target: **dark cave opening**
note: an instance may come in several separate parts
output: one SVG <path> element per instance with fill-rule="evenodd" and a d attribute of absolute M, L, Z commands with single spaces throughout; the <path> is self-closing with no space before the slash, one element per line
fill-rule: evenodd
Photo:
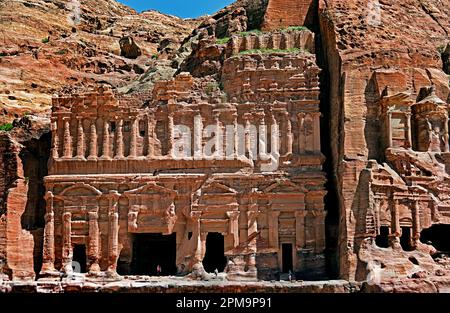
<path fill-rule="evenodd" d="M 20 153 L 20 157 L 22 161 L 25 181 L 28 186 L 27 202 L 25 211 L 21 218 L 22 228 L 30 232 L 34 239 L 34 268 L 36 275 L 40 272 L 42 265 L 42 258 L 43 236 L 45 224 L 46 203 L 44 198 L 45 194 L 44 177 L 48 175 L 48 163 L 50 155 L 51 145 L 51 133 L 46 133 L 38 139 L 32 139 L 24 143 L 24 148 Z"/>
<path fill-rule="evenodd" d="M 446 45 L 441 54 L 443 66 L 443 71 L 448 75 L 450 75 L 450 43 Z"/>
<path fill-rule="evenodd" d="M 206 240 L 206 251 L 205 256 L 203 260 L 203 265 L 206 272 L 213 273 L 217 268 L 218 272 L 223 272 L 226 266 L 227 259 L 224 254 L 225 249 L 224 246 L 224 236 L 219 233 L 208 233 Z"/>
<path fill-rule="evenodd" d="M 86 273 L 87 271 L 87 262 L 86 245 L 76 244 L 75 244 L 73 248 L 73 252 L 72 267 L 75 273 Z"/>
<path fill-rule="evenodd" d="M 438 250 L 438 254 L 443 254 L 450 255 L 450 225 L 433 225 L 431 228 L 425 229 L 421 232 L 420 240 L 422 243 L 429 244 L 433 246 Z"/>
<path fill-rule="evenodd" d="M 390 228 L 386 226 L 381 226 L 379 235 L 377 236 L 375 241 L 377 246 L 381 248 L 388 248 L 389 246 L 389 240 Z"/>
<path fill-rule="evenodd" d="M 285 273 L 293 272 L 293 248 L 292 244 L 282 244 L 282 272 Z"/>
<path fill-rule="evenodd" d="M 402 227 L 402 234 L 400 239 L 400 243 L 404 251 L 413 251 L 414 249 L 412 241 L 412 231 L 411 227 Z"/>
<path fill-rule="evenodd" d="M 131 275 L 144 275 L 155 276 L 159 275 L 164 276 L 177 275 L 176 258 L 176 233 L 169 235 L 165 235 L 154 233 L 149 234 L 135 234 L 133 241 L 133 254 L 131 266 Z M 158 273 L 158 265 L 160 268 L 162 272 Z"/>

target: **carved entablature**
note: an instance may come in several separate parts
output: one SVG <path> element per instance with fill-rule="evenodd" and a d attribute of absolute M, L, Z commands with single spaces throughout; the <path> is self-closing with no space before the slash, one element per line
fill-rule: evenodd
<path fill-rule="evenodd" d="M 399 93 L 394 95 L 381 98 L 381 119 L 384 131 L 383 138 L 384 146 L 388 148 L 412 148 L 412 138 L 411 115 L 411 107 L 415 102 L 410 98 L 410 94 L 404 93 Z"/>
<path fill-rule="evenodd" d="M 128 231 L 132 233 L 157 233 L 170 234 L 173 232 L 173 228 L 177 220 L 177 216 L 175 208 L 175 198 L 177 194 L 176 191 L 151 183 L 137 189 L 125 192 L 124 195 L 129 200 L 128 223 Z"/>
<path fill-rule="evenodd" d="M 449 138 L 448 115 L 448 105 L 433 93 L 413 106 L 413 110 L 415 118 L 417 136 L 416 139 L 416 147 L 418 151 L 441 152 L 449 152 Z"/>

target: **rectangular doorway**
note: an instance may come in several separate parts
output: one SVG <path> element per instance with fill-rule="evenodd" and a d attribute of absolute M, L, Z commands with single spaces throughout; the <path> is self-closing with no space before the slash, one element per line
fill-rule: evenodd
<path fill-rule="evenodd" d="M 293 272 L 293 245 L 291 244 L 282 244 L 282 272 L 285 273 L 289 273 L 289 271 Z"/>
<path fill-rule="evenodd" d="M 161 271 L 160 275 L 163 276 L 177 275 L 176 260 L 176 234 L 174 233 L 170 235 L 154 234 L 135 234 L 133 241 L 133 254 L 131 266 L 131 275 L 142 275 L 157 276 L 158 274 L 157 268 L 160 267 Z"/>

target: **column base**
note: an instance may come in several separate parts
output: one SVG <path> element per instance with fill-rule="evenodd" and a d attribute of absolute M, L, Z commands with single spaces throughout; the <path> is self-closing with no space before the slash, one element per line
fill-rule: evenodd
<path fill-rule="evenodd" d="M 86 159 L 89 161 L 97 161 L 98 159 L 98 157 L 94 156 L 90 156 Z"/>
<path fill-rule="evenodd" d="M 61 273 L 55 269 L 53 265 L 46 265 L 44 264 L 41 271 L 40 270 L 39 277 L 42 278 L 59 278 L 61 275 Z"/>
<path fill-rule="evenodd" d="M 108 156 L 102 156 L 97 160 L 102 160 L 103 161 L 108 160 L 112 160 L 112 158 Z"/>

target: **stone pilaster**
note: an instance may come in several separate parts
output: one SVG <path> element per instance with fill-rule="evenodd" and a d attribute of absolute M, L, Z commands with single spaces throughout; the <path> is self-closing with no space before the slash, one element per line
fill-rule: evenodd
<path fill-rule="evenodd" d="M 109 121 L 105 120 L 104 122 L 103 131 L 103 137 L 102 150 L 102 154 L 101 158 L 102 160 L 106 160 L 111 159 L 110 150 L 110 128 Z"/>
<path fill-rule="evenodd" d="M 99 252 L 100 238 L 98 220 L 98 212 L 89 212 L 89 240 L 88 249 L 89 271 L 90 274 L 94 274 L 100 272 L 99 259 Z"/>
<path fill-rule="evenodd" d="M 59 139 L 58 124 L 57 120 L 53 120 L 51 124 L 52 140 L 52 151 L 51 149 L 52 154 L 52 158 L 56 160 L 59 159 Z"/>
<path fill-rule="evenodd" d="M 297 211 L 295 212 L 296 224 L 296 243 L 297 249 L 301 249 L 304 248 L 306 242 L 305 233 L 305 219 L 307 211 L 303 210 L 301 211 Z"/>
<path fill-rule="evenodd" d="M 53 205 L 54 197 L 52 192 L 48 191 L 45 196 L 46 204 L 45 227 L 44 233 L 43 254 L 43 262 L 41 271 L 40 276 L 54 276 L 59 275 L 55 269 L 54 264 L 55 260 L 55 256 L 54 227 L 55 229 L 54 220 L 54 209 Z"/>
<path fill-rule="evenodd" d="M 226 213 L 229 219 L 229 234 L 232 235 L 233 241 L 232 246 L 233 244 L 233 249 L 239 245 L 239 217 L 240 213 L 236 211 L 231 211 Z"/>
<path fill-rule="evenodd" d="M 96 121 L 95 119 L 91 122 L 90 131 L 90 144 L 88 160 L 97 160 L 98 154 L 98 139 L 97 132 Z"/>
<path fill-rule="evenodd" d="M 300 155 L 305 153 L 306 152 L 306 148 L 305 127 L 305 113 L 299 113 L 297 114 L 298 122 L 298 139 L 299 153 Z"/>
<path fill-rule="evenodd" d="M 70 130 L 70 118 L 67 117 L 63 119 L 64 121 L 64 131 L 63 150 L 63 157 L 66 159 L 70 159 L 73 157 L 72 152 L 72 140 Z"/>
<path fill-rule="evenodd" d="M 63 269 L 66 274 L 69 274 L 73 272 L 72 263 L 73 253 L 71 241 L 71 235 L 72 231 L 71 229 L 72 215 L 70 212 L 67 212 L 63 213 L 63 246 L 62 253 Z"/>
<path fill-rule="evenodd" d="M 83 120 L 82 118 L 78 118 L 78 124 L 77 151 L 77 159 L 82 160 L 86 159 L 85 158 L 85 137 L 84 133 Z"/>
<path fill-rule="evenodd" d="M 137 138 L 138 134 L 139 120 L 136 118 L 132 120 L 131 131 L 130 153 L 129 157 L 132 158 L 136 158 L 137 156 Z"/>
<path fill-rule="evenodd" d="M 123 159 L 124 157 L 124 150 L 123 131 L 123 125 L 124 123 L 122 119 L 120 120 L 119 120 L 116 131 L 116 148 L 115 159 Z"/>

